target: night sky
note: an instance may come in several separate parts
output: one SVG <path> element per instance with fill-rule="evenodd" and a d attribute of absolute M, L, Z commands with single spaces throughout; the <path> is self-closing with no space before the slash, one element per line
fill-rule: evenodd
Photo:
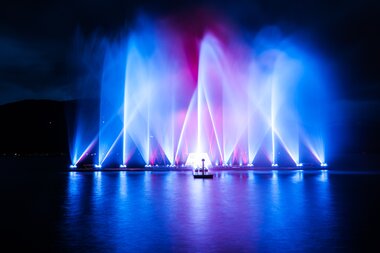
<path fill-rule="evenodd" d="M 359 125 L 357 131 L 367 131 L 361 125 L 369 126 L 372 130 L 379 125 L 380 105 L 379 95 L 380 91 L 380 5 L 377 0 L 351 1 L 344 0 L 330 1 L 294 1 L 266 0 L 254 1 L 250 0 L 212 1 L 168 1 L 139 0 L 123 1 L 111 0 L 107 1 L 81 0 L 51 1 L 30 1 L 6 0 L 1 3 L 0 18 L 0 104 L 27 99 L 43 99 L 64 100 L 75 99 L 73 91 L 79 76 L 75 56 L 75 39 L 78 34 L 85 38 L 90 37 L 95 33 L 111 36 L 125 28 L 131 27 L 138 14 L 144 13 L 158 19 L 173 15 L 182 16 L 191 22 L 191 13 L 200 9 L 212 11 L 243 31 L 254 34 L 264 26 L 273 25 L 278 26 L 285 35 L 303 35 L 328 61 L 329 67 L 335 72 L 337 82 L 335 89 L 339 91 L 334 102 L 345 112 L 344 116 L 340 115 L 341 122 Z"/>

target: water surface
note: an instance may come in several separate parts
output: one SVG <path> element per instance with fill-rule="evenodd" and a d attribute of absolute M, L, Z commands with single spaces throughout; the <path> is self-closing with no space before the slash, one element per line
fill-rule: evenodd
<path fill-rule="evenodd" d="M 47 172 L 15 174 L 10 172 L 3 177 L 2 187 L 8 194 L 2 194 L 4 227 L 8 234 L 2 239 L 16 248 L 20 247 L 42 251 L 69 252 L 248 252 L 344 252 L 364 250 L 380 250 L 377 242 L 380 230 L 378 197 L 380 192 L 380 175 L 371 173 L 345 173 L 321 171 L 221 171 L 211 180 L 193 179 L 190 172 Z"/>

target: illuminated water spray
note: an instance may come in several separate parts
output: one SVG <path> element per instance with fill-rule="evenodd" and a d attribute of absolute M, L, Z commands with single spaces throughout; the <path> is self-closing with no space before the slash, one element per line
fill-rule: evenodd
<path fill-rule="evenodd" d="M 211 29 L 206 29 L 201 37 L 168 27 L 147 23 L 121 38 L 103 43 L 98 86 L 82 85 L 82 89 L 98 89 L 98 97 L 95 113 L 87 106 L 79 105 L 77 121 L 71 145 L 73 166 L 90 161 L 100 167 L 104 165 L 125 167 L 134 165 L 156 166 L 198 166 L 201 159 L 206 159 L 206 166 L 238 165 L 251 166 L 257 163 L 263 166 L 302 166 L 300 162 L 315 163 L 326 165 L 324 139 L 326 83 L 316 61 L 297 46 L 297 42 L 273 39 L 264 32 L 249 42 L 241 40 L 237 34 L 228 33 L 227 39 Z M 91 136 L 87 131 L 90 122 L 93 130 Z"/>

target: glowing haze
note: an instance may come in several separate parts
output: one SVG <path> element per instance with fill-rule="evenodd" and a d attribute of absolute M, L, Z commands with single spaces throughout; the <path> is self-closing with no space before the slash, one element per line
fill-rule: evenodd
<path fill-rule="evenodd" d="M 202 16 L 191 25 L 174 18 L 156 21 L 141 17 L 134 28 L 112 39 L 100 38 L 87 43 L 83 50 L 84 54 L 96 54 L 101 63 L 86 62 L 89 71 L 78 86 L 79 94 L 95 94 L 96 103 L 78 102 L 77 116 L 74 120 L 71 150 L 73 165 L 88 162 L 107 166 L 136 164 L 155 165 L 184 165 L 190 154 L 207 154 L 212 165 L 273 165 L 294 166 L 301 163 L 325 164 L 325 127 L 329 81 L 322 68 L 323 64 L 320 58 L 303 48 L 298 40 L 283 37 L 277 27 L 263 28 L 259 33 L 248 36 L 237 33 L 233 27 L 215 18 Z"/>

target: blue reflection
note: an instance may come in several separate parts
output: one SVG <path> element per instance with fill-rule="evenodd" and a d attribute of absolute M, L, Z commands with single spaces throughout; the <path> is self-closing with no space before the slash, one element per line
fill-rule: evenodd
<path fill-rule="evenodd" d="M 253 181 L 254 181 L 255 177 L 253 171 L 249 171 L 247 172 L 248 176 L 248 180 Z"/>
<path fill-rule="evenodd" d="M 299 170 L 295 171 L 293 177 L 292 175 L 292 180 L 295 184 L 296 183 L 302 182 L 303 178 L 303 170 Z"/>
<path fill-rule="evenodd" d="M 119 173 L 119 178 L 120 176 L 119 183 L 119 189 L 121 198 L 125 198 L 127 195 L 127 178 L 126 171 L 122 171 L 120 172 Z"/>
<path fill-rule="evenodd" d="M 272 179 L 273 181 L 277 181 L 278 179 L 278 171 L 277 170 L 273 170 L 272 173 Z"/>
<path fill-rule="evenodd" d="M 94 174 L 95 185 L 94 186 L 94 195 L 97 196 L 102 195 L 102 172 L 98 171 L 95 171 Z"/>
<path fill-rule="evenodd" d="M 277 170 L 273 170 L 272 173 L 271 191 L 273 207 L 276 208 L 278 208 L 278 206 L 280 198 L 279 183 L 278 172 Z"/>
<path fill-rule="evenodd" d="M 282 249 L 305 252 L 316 251 L 334 246 L 334 242 L 329 239 L 337 236 L 336 223 L 337 219 L 330 190 L 327 171 L 310 172 L 301 170 L 288 172 L 272 171 L 259 172 L 255 171 L 240 172 L 222 171 L 212 180 L 194 180 L 190 172 L 97 172 L 93 173 L 73 172 L 68 174 L 67 194 L 65 199 L 63 239 L 67 251 L 111 252 L 149 252 L 153 251 L 166 252 L 176 249 L 187 252 L 218 252 L 222 251 L 253 252 L 272 252 Z"/>
<path fill-rule="evenodd" d="M 69 172 L 69 176 L 67 192 L 69 197 L 71 198 L 68 198 L 69 201 L 67 202 L 66 207 L 70 212 L 72 214 L 77 214 L 80 209 L 79 202 L 81 202 L 77 199 L 81 197 L 80 187 L 81 185 L 80 179 L 80 175 L 76 172 Z"/>
<path fill-rule="evenodd" d="M 320 174 L 318 178 L 319 181 L 323 182 L 327 182 L 328 180 L 328 171 L 326 170 L 322 170 L 321 169 Z"/>

